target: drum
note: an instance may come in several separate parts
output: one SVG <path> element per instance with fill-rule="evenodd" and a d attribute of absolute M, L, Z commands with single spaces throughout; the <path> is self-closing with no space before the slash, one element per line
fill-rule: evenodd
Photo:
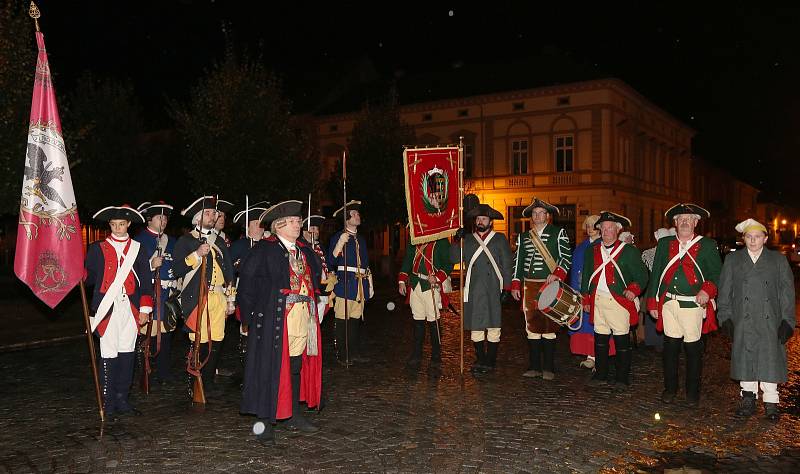
<path fill-rule="evenodd" d="M 555 280 L 549 284 L 541 286 L 538 296 L 538 309 L 544 314 L 559 325 L 571 326 L 578 321 L 581 316 L 582 310 L 582 299 L 580 293 L 575 290 L 561 280 Z"/>

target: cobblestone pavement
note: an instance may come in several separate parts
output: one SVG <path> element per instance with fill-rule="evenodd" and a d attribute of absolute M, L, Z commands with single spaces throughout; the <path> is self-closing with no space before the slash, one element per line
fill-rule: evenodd
<path fill-rule="evenodd" d="M 650 472 L 687 468 L 708 472 L 800 472 L 800 337 L 790 340 L 790 383 L 782 387 L 782 419 L 774 424 L 755 418 L 743 423 L 732 418 L 738 386 L 728 378 L 728 342 L 724 335 L 712 335 L 707 344 L 701 409 L 662 405 L 658 400 L 661 390 L 660 359 L 655 352 L 641 348 L 634 352 L 632 389 L 624 393 L 587 386 L 588 370 L 577 367 L 579 360 L 570 355 L 565 335 L 559 335 L 556 381 L 547 381 L 521 378 L 528 362 L 521 317 L 516 307 L 506 307 L 497 371 L 482 376 L 460 375 L 458 319 L 448 315 L 442 328 L 446 359 L 441 370 L 430 369 L 426 361 L 417 372 L 405 368 L 411 334 L 410 314 L 404 306 L 387 312 L 385 292 L 370 303 L 367 312 L 365 352 L 374 362 L 345 369 L 333 363 L 332 321 L 327 317 L 324 326 L 324 390 L 328 405 L 320 412 L 309 415 L 321 430 L 309 435 L 278 430 L 276 446 L 264 447 L 250 433 L 255 419 L 238 414 L 239 384 L 235 378 L 222 380 L 203 413 L 192 410 L 183 383 L 155 387 L 147 397 L 134 387 L 131 399 L 145 415 L 100 424 L 92 388 L 85 340 L 72 340 L 59 345 L 0 354 L 4 385 L 0 393 L 0 472 L 280 472 L 284 471 L 371 472 Z M 222 365 L 236 368 L 235 341 L 229 341 Z M 173 355 L 177 372 L 187 345 L 180 334 Z M 471 345 L 465 337 L 467 370 L 473 359 Z"/>

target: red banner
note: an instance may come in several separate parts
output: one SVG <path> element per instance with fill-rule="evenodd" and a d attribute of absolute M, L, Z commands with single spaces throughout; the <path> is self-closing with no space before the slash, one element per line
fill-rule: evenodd
<path fill-rule="evenodd" d="M 77 209 L 48 60 L 42 33 L 36 32 L 38 51 L 25 162 L 15 260 L 15 273 L 45 303 L 53 309 L 83 277 L 84 252 Z"/>
<path fill-rule="evenodd" d="M 459 172 L 461 157 L 458 146 L 451 147 L 427 148 L 409 148 L 404 151 L 405 190 L 411 241 L 414 245 L 451 236 L 462 226 L 459 204 Z"/>

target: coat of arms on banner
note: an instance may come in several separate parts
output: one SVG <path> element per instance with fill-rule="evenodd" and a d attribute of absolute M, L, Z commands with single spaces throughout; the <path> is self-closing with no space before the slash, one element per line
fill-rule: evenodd
<path fill-rule="evenodd" d="M 424 243 L 453 235 L 462 224 L 459 209 L 459 177 L 460 155 L 458 146 L 433 148 L 407 148 L 404 153 L 405 188 L 411 239 L 412 244 Z"/>

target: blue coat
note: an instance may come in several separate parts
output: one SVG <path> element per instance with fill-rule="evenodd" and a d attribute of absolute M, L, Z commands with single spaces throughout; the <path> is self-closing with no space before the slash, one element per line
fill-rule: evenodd
<path fill-rule="evenodd" d="M 162 234 L 167 237 L 166 247 L 161 253 L 163 260 L 159 276 L 162 282 L 176 281 L 173 269 L 173 259 L 172 255 L 174 250 L 176 239 L 166 234 Z M 149 260 L 156 252 L 156 248 L 158 244 L 158 235 L 145 228 L 133 238 L 141 244 L 140 252 Z M 161 286 L 161 304 L 157 311 L 154 307 L 153 316 L 155 320 L 163 319 L 165 312 L 165 304 L 169 296 L 170 290 Z M 155 283 L 152 278 L 153 272 L 151 272 L 151 283 Z"/>
<path fill-rule="evenodd" d="M 243 260 L 239 267 L 240 278 L 237 294 L 237 301 L 240 307 L 242 323 L 248 325 L 249 330 L 240 413 L 256 414 L 259 418 L 275 421 L 281 370 L 288 370 L 288 367 L 282 367 L 282 354 L 288 341 L 284 339 L 285 311 L 286 305 L 283 290 L 290 289 L 290 281 L 288 253 L 277 238 L 273 237 L 258 242 Z M 298 242 L 298 246 L 311 267 L 313 282 L 319 281 L 321 268 L 311 248 Z"/>
<path fill-rule="evenodd" d="M 339 231 L 332 236 L 329 242 L 329 248 L 326 260 L 329 271 L 335 271 L 337 276 L 338 281 L 334 289 L 336 296 L 356 301 L 358 293 L 358 280 L 353 272 L 348 272 L 347 277 L 347 290 L 345 294 L 344 282 L 345 278 L 345 272 L 338 267 L 344 267 L 345 255 L 348 267 L 358 267 L 356 257 L 356 244 L 351 237 L 345 245 L 344 250 L 338 257 L 333 257 L 333 251 L 343 231 Z M 356 238 L 358 242 L 359 253 L 361 268 L 365 270 L 369 268 L 369 264 L 366 241 L 362 235 L 356 233 Z M 363 285 L 363 293 L 365 300 L 369 298 L 369 282 L 367 278 L 362 278 L 361 281 Z"/>
<path fill-rule="evenodd" d="M 586 250 L 592 245 L 592 242 L 587 238 L 576 247 L 572 255 L 572 264 L 570 273 L 569 284 L 575 290 L 580 291 L 582 278 L 582 273 Z M 583 320 L 579 331 L 569 331 L 569 334 L 582 333 L 594 334 L 594 327 L 590 321 L 589 313 L 583 312 L 582 316 Z M 595 242 L 600 241 L 597 238 Z"/>

